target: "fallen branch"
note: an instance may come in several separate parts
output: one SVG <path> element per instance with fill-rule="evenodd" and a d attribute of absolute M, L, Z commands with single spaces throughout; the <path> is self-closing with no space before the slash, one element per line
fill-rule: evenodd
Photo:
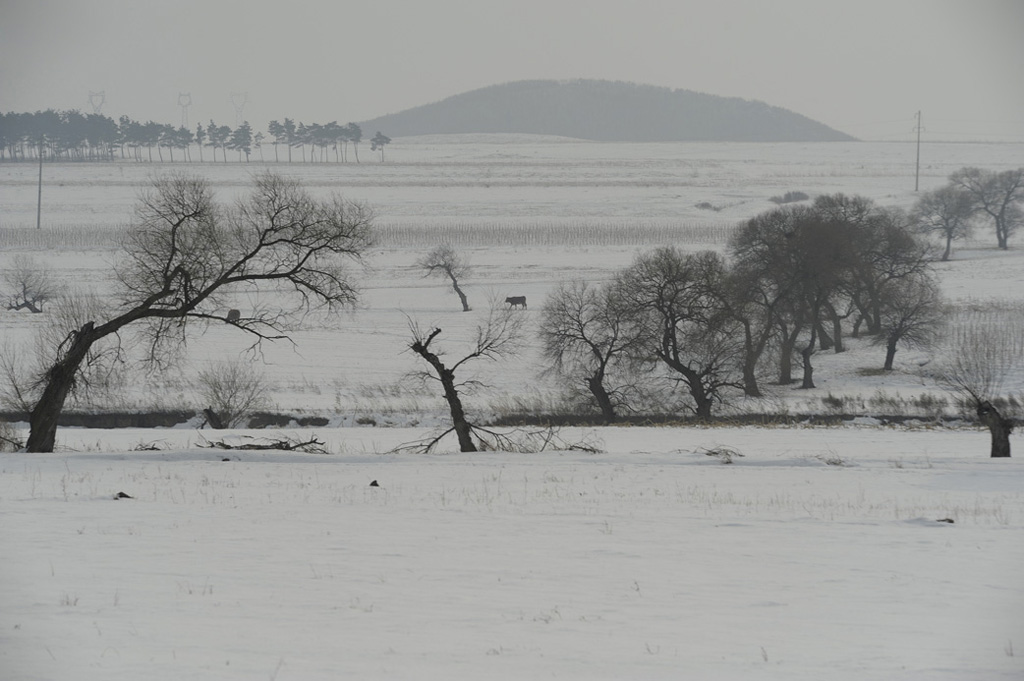
<path fill-rule="evenodd" d="M 599 443 L 585 439 L 578 442 L 567 442 L 561 438 L 559 429 L 554 427 L 535 429 L 516 429 L 503 433 L 479 426 L 470 425 L 470 432 L 475 440 L 478 451 L 499 451 L 517 453 L 537 453 L 545 451 L 580 451 L 597 454 L 603 451 Z M 400 445 L 388 453 L 418 453 L 429 454 L 434 450 L 441 440 L 455 431 L 454 426 L 431 438 Z"/>
<path fill-rule="evenodd" d="M 325 443 L 314 436 L 307 440 L 303 441 L 292 438 L 273 440 L 264 438 L 260 441 L 255 441 L 236 444 L 232 444 L 225 441 L 212 441 L 204 439 L 204 443 L 197 444 L 199 447 L 229 450 L 247 450 L 264 451 L 269 450 L 298 451 L 310 453 L 328 454 Z"/>

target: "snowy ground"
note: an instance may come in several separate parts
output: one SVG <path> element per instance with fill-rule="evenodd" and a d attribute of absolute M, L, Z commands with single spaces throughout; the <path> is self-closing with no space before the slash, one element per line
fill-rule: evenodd
<path fill-rule="evenodd" d="M 377 429 L 323 431 L 336 455 L 230 452 L 185 448 L 161 452 L 110 451 L 155 438 L 152 432 L 81 433 L 83 452 L 46 455 L 4 455 L 0 462 L 1 538 L 6 555 L 0 589 L 0 663 L 7 679 L 335 679 L 339 678 L 520 679 L 1017 679 L 1022 678 L 1024 505 L 1019 465 L 983 457 L 985 436 L 976 432 L 851 427 L 836 429 L 606 429 L 579 435 L 598 439 L 608 453 L 389 456 L 372 453 L 423 434 L 421 430 Z M 723 445 L 742 453 L 727 466 L 702 451 Z"/>
<path fill-rule="evenodd" d="M 732 679 L 1024 679 L 1024 586 L 1024 479 L 1015 460 L 988 460 L 988 436 L 980 430 L 859 425 L 836 428 L 608 428 L 563 432 L 563 439 L 599 445 L 601 453 L 393 455 L 383 452 L 430 434 L 443 413 L 435 396 L 402 388 L 415 359 L 407 353 L 407 317 L 442 326 L 453 349 L 476 323 L 438 281 L 422 280 L 411 266 L 425 244 L 409 235 L 468 223 L 493 234 L 504 226 L 564 230 L 562 244 L 508 245 L 468 236 L 462 245 L 477 269 L 466 290 L 480 309 L 488 296 L 528 295 L 533 316 L 547 292 L 564 278 L 602 280 L 646 247 L 650 226 L 729 225 L 771 207 L 768 197 L 790 191 L 863 193 L 888 206 L 913 203 L 913 147 L 906 145 L 604 145 L 553 140 L 420 138 L 389 145 L 389 164 L 287 167 L 317 191 L 337 188 L 375 205 L 382 225 L 406 230 L 376 251 L 361 278 L 365 293 L 361 309 L 296 334 L 296 346 L 268 347 L 265 366 L 278 410 L 332 415 L 348 424 L 359 415 L 418 427 L 326 428 L 293 433 L 325 440 L 330 455 L 225 451 L 199 448 L 210 431 L 62 429 L 53 455 L 0 454 L 0 546 L 0 676 L 6 679 L 669 678 Z M 127 218 L 137 190 L 162 166 L 114 164 L 46 167 L 49 229 L 96 234 Z M 103 286 L 110 249 L 53 246 L 34 233 L 35 168 L 0 165 L 0 269 L 18 252 L 46 261 L 70 286 Z M 818 356 L 815 395 L 785 389 L 770 399 L 797 408 L 828 394 L 870 397 L 931 391 L 915 370 L 929 356 L 901 350 L 892 376 L 863 375 L 882 364 L 882 350 L 854 343 L 850 353 Z M 1024 279 L 1021 251 L 996 252 L 983 232 L 939 270 L 948 297 L 1020 299 Z M 135 381 L 122 406 L 196 406 L 190 377 L 202 363 L 239 355 L 238 338 L 217 327 L 193 341 L 191 359 L 174 374 Z M 1021 165 L 1021 146 L 935 145 L 924 149 L 922 189 L 931 189 L 964 164 L 999 169 Z M 559 389 L 539 379 L 528 347 L 522 364 L 482 369 L 492 388 L 472 400 L 482 409 L 507 399 L 542 400 Z M 243 189 L 251 168 L 206 164 L 200 168 L 226 197 Z M 40 316 L 0 312 L 2 341 L 29 339 Z M 635 243 L 588 238 L 586 230 L 621 223 L 636 229 Z M 705 452 L 718 446 L 736 450 L 731 466 Z M 713 238 L 690 248 L 722 248 Z"/>

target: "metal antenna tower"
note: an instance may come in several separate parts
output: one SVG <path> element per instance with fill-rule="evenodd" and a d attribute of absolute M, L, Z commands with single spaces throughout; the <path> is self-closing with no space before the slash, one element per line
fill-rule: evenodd
<path fill-rule="evenodd" d="M 181 109 L 181 127 L 188 129 L 188 118 L 187 109 L 192 103 L 192 98 L 190 93 L 179 93 L 178 98 L 178 104 Z"/>
<path fill-rule="evenodd" d="M 105 91 L 96 92 L 90 91 L 88 99 L 94 114 L 100 114 L 102 107 L 105 102 Z"/>
<path fill-rule="evenodd" d="M 236 126 L 241 125 L 244 120 L 243 110 L 249 99 L 247 91 L 240 93 L 231 93 L 230 97 L 236 114 Z"/>

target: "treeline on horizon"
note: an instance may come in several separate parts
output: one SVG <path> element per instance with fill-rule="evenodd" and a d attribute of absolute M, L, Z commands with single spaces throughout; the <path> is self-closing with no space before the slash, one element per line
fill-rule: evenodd
<path fill-rule="evenodd" d="M 281 122 L 271 120 L 266 134 L 253 128 L 247 121 L 234 128 L 211 121 L 206 124 L 198 123 L 194 129 L 149 121 L 142 123 L 124 115 L 115 120 L 99 113 L 84 114 L 77 110 L 58 111 L 50 109 L 33 113 L 0 113 L 0 162 L 39 161 L 41 153 L 44 161 L 105 161 L 118 159 L 151 162 L 204 162 L 203 147 L 211 149 L 212 161 L 228 162 L 228 152 L 238 153 L 237 162 L 248 162 L 254 149 L 258 149 L 264 161 L 262 146 L 266 141 L 274 145 L 274 161 L 294 161 L 293 149 L 300 149 L 302 162 L 348 162 L 350 144 L 355 162 L 359 161 L 358 146 L 363 140 L 362 130 L 355 122 L 341 125 L 336 122 L 307 124 L 286 118 Z M 278 150 L 281 145 L 286 146 L 287 154 Z M 198 151 L 198 158 L 193 158 L 193 147 Z"/>

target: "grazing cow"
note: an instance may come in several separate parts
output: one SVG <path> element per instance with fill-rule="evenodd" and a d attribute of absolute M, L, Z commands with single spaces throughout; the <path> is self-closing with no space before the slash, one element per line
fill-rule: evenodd
<path fill-rule="evenodd" d="M 505 302 L 513 308 L 521 307 L 525 309 L 527 308 L 527 302 L 525 296 L 510 296 L 512 297 L 507 297 Z"/>
<path fill-rule="evenodd" d="M 240 311 L 236 309 L 230 309 L 227 314 L 226 318 L 228 322 L 237 322 L 240 318 Z"/>

